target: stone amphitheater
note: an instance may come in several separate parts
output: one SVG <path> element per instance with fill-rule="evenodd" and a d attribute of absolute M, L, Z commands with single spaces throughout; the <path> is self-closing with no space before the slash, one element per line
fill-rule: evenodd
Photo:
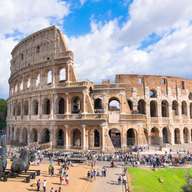
<path fill-rule="evenodd" d="M 10 91 L 9 89 L 7 124 L 7 137 L 9 144 L 28 145 L 35 143 L 42 144 L 47 144 L 55 148 L 86 150 L 93 150 L 106 151 L 114 149 L 121 149 L 125 150 L 134 145 L 141 146 L 145 145 L 154 146 L 179 146 L 184 145 L 189 147 L 192 142 L 192 81 L 178 77 L 147 75 L 119 74 L 115 76 L 115 84 L 108 81 L 104 81 L 100 84 L 96 84 L 90 81 L 78 81 L 74 69 L 74 65 L 73 52 L 68 49 L 62 33 L 55 26 L 51 26 L 30 35 L 17 44 L 12 51 L 11 68 L 11 74 L 9 79 Z"/>

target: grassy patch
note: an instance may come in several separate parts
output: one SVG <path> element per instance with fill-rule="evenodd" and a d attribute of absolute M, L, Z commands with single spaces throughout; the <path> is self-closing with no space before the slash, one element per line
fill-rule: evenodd
<path fill-rule="evenodd" d="M 131 179 L 131 185 L 133 192 L 182 192 L 181 188 L 185 183 L 185 176 L 188 170 L 189 169 L 179 168 L 167 168 L 159 169 L 155 171 L 150 170 L 152 169 L 136 168 L 129 168 L 128 171 L 129 174 Z M 190 170 L 190 173 L 192 173 L 192 170 Z"/>

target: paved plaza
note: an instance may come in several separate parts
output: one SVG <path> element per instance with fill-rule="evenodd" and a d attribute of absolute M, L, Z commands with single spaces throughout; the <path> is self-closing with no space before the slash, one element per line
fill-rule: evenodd
<path fill-rule="evenodd" d="M 26 192 L 32 191 L 36 191 L 36 183 L 37 179 L 41 178 L 41 183 L 45 178 L 47 181 L 47 191 L 49 192 L 52 187 L 53 187 L 55 191 L 57 188 L 57 191 L 60 186 L 62 187 L 62 191 L 69 192 L 95 192 L 102 191 L 119 192 L 123 189 L 121 185 L 117 185 L 117 179 L 118 175 L 122 173 L 122 168 L 107 168 L 107 177 L 96 177 L 96 179 L 91 182 L 87 180 L 86 175 L 87 177 L 87 171 L 91 169 L 90 165 L 86 164 L 76 164 L 72 167 L 70 167 L 69 172 L 69 183 L 68 185 L 60 185 L 59 174 L 59 167 L 55 162 L 55 175 L 53 176 L 49 176 L 48 173 L 48 163 L 49 162 L 45 161 L 42 164 L 38 165 L 32 165 L 29 170 L 36 170 L 40 169 L 41 171 L 41 175 L 34 180 L 33 180 L 29 183 L 24 182 L 24 177 L 10 178 L 9 177 L 7 182 L 0 182 L 0 189 L 3 191 Z M 109 163 L 98 163 L 95 168 L 100 171 L 104 165 L 109 166 Z M 10 162 L 8 167 L 9 169 L 10 164 Z"/>

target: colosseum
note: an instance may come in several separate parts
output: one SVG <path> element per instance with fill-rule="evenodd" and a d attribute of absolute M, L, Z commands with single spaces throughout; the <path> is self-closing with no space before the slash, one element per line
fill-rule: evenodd
<path fill-rule="evenodd" d="M 152 146 L 189 146 L 192 141 L 192 81 L 178 77 L 147 75 L 121 74 L 117 74 L 114 83 L 108 81 L 104 81 L 100 84 L 96 84 L 90 81 L 78 81 L 74 69 L 73 52 L 68 49 L 62 33 L 55 26 L 51 26 L 30 35 L 17 44 L 12 51 L 11 68 L 11 74 L 9 80 L 10 89 L 9 90 L 7 124 L 7 139 L 10 144 L 29 145 L 34 143 L 43 144 L 48 144 L 54 148 L 86 150 L 96 150 L 105 151 L 117 149 L 125 150 L 134 145 L 139 146 L 147 145 Z"/>

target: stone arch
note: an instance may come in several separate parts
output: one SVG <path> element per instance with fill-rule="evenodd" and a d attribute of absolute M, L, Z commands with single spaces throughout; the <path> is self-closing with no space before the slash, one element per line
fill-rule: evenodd
<path fill-rule="evenodd" d="M 31 142 L 38 142 L 38 134 L 36 129 L 34 127 L 31 131 L 30 138 Z"/>
<path fill-rule="evenodd" d="M 188 128 L 185 127 L 183 130 L 183 137 L 184 143 L 189 143 L 189 132 Z"/>
<path fill-rule="evenodd" d="M 41 135 L 41 143 L 49 143 L 50 141 L 50 130 L 46 128 L 42 130 Z"/>
<path fill-rule="evenodd" d="M 100 136 L 100 132 L 96 129 L 94 131 L 94 147 L 100 147 L 100 140 L 101 140 Z"/>
<path fill-rule="evenodd" d="M 47 84 L 51 84 L 52 82 L 53 77 L 52 72 L 52 70 L 49 70 L 47 73 Z"/>
<path fill-rule="evenodd" d="M 22 133 L 22 143 L 23 145 L 27 145 L 28 143 L 28 132 L 26 128 L 23 128 Z"/>
<path fill-rule="evenodd" d="M 180 132 L 179 128 L 175 128 L 174 133 L 174 143 L 176 144 L 180 144 L 181 143 L 180 136 Z"/>
<path fill-rule="evenodd" d="M 71 109 L 72 113 L 80 113 L 81 109 L 81 101 L 79 96 L 74 96 L 73 98 L 72 96 L 71 105 Z"/>
<path fill-rule="evenodd" d="M 187 105 L 186 101 L 182 101 L 181 107 L 182 109 L 181 108 L 182 114 L 183 115 L 187 115 Z"/>
<path fill-rule="evenodd" d="M 127 102 L 131 112 L 133 111 L 133 102 L 129 99 L 128 98 Z"/>
<path fill-rule="evenodd" d="M 108 106 L 108 110 L 111 111 L 120 111 L 120 102 L 118 98 L 114 97 L 113 97 L 109 99 Z"/>
<path fill-rule="evenodd" d="M 96 113 L 104 112 L 103 111 L 103 106 L 102 99 L 100 98 L 96 98 L 94 101 L 94 108 Z"/>
<path fill-rule="evenodd" d="M 75 147 L 81 147 L 82 143 L 81 138 L 81 131 L 80 130 L 76 128 L 77 129 L 73 129 L 72 132 L 72 146 Z"/>
<path fill-rule="evenodd" d="M 192 103 L 190 103 L 190 117 L 192 120 Z"/>
<path fill-rule="evenodd" d="M 155 89 L 151 89 L 149 92 L 149 97 L 152 98 L 156 98 L 157 96 L 157 91 Z"/>
<path fill-rule="evenodd" d="M 130 146 L 135 145 L 137 144 L 137 131 L 135 129 L 131 128 L 127 130 L 127 146 L 128 146 L 132 145 Z"/>
<path fill-rule="evenodd" d="M 65 68 L 61 68 L 59 71 L 59 81 L 65 81 L 66 79 L 66 69 Z"/>
<path fill-rule="evenodd" d="M 151 145 L 159 145 L 160 143 L 159 130 L 158 128 L 154 127 L 151 129 Z"/>
<path fill-rule="evenodd" d="M 151 117 L 155 117 L 159 116 L 156 114 L 158 114 L 157 110 L 158 112 L 157 107 L 157 101 L 153 100 L 150 102 L 150 115 Z"/>
<path fill-rule="evenodd" d="M 178 114 L 179 116 L 178 109 L 178 103 L 175 99 L 172 103 L 172 107 L 173 115 L 177 116 Z"/>
<path fill-rule="evenodd" d="M 51 104 L 50 99 L 46 98 L 43 100 L 43 114 L 48 114 L 46 115 L 50 114 L 51 110 Z"/>
<path fill-rule="evenodd" d="M 57 106 L 58 104 L 57 109 L 57 113 L 60 114 L 64 114 L 65 112 L 65 102 L 64 98 L 60 97 L 58 99 Z"/>
<path fill-rule="evenodd" d="M 21 105 L 20 101 L 17 105 L 17 109 L 16 107 L 17 111 L 16 109 L 16 115 L 19 116 L 21 115 Z"/>
<path fill-rule="evenodd" d="M 115 128 L 113 128 L 109 130 L 109 135 L 112 143 L 115 148 L 121 148 L 121 134 L 119 130 Z"/>
<path fill-rule="evenodd" d="M 37 100 L 33 100 L 32 105 L 32 114 L 34 115 L 38 115 L 38 110 L 39 104 Z"/>
<path fill-rule="evenodd" d="M 63 129 L 58 129 L 56 133 L 56 145 L 59 146 L 64 146 L 64 133 Z"/>
<path fill-rule="evenodd" d="M 24 115 L 28 115 L 29 111 L 29 103 L 26 99 L 26 101 L 24 101 Z"/>
<path fill-rule="evenodd" d="M 16 138 L 15 136 L 16 139 L 15 139 L 17 143 L 20 143 L 20 131 L 21 133 L 20 128 L 17 128 L 16 131 L 16 136 L 15 134 Z"/>
<path fill-rule="evenodd" d="M 170 142 L 170 132 L 168 128 L 166 127 L 165 126 L 162 130 L 162 138 L 163 136 L 162 140 L 163 144 L 171 143 Z"/>
<path fill-rule="evenodd" d="M 169 117 L 169 105 L 167 100 L 163 100 L 161 103 L 161 109 L 162 117 Z"/>
<path fill-rule="evenodd" d="M 142 99 L 138 101 L 138 113 L 142 114 L 146 114 L 146 102 Z"/>

